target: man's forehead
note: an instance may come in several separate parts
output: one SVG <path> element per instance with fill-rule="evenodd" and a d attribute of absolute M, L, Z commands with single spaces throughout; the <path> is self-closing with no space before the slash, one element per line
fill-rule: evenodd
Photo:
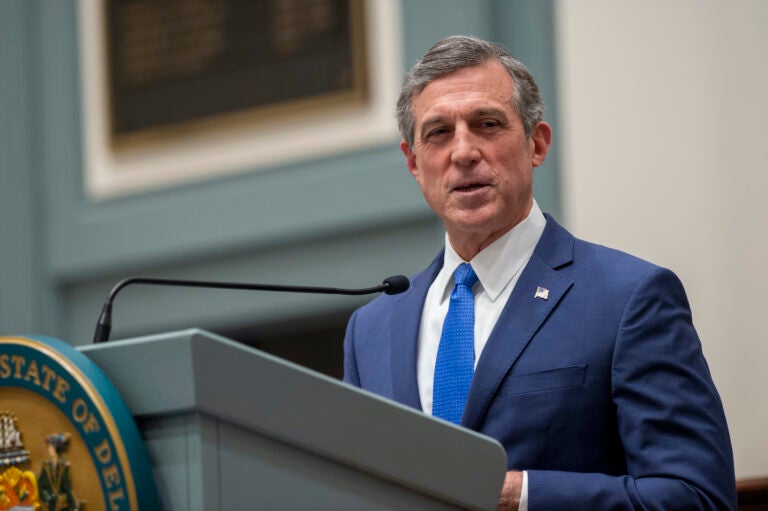
<path fill-rule="evenodd" d="M 434 84 L 449 81 L 459 76 L 470 77 L 477 76 L 492 77 L 501 82 L 512 82 L 510 74 L 502 62 L 495 60 L 489 60 L 479 64 L 461 67 L 435 77 L 415 91 L 414 98 L 423 93 L 426 89 L 431 88 Z"/>
<path fill-rule="evenodd" d="M 471 99 L 473 95 L 479 99 L 483 96 L 504 103 L 512 99 L 514 94 L 514 83 L 504 67 L 499 62 L 489 62 L 482 65 L 462 68 L 443 75 L 430 82 L 421 90 L 412 96 L 412 106 L 416 109 L 422 110 L 429 105 L 444 103 L 450 103 L 451 99 Z"/>
<path fill-rule="evenodd" d="M 505 66 L 501 61 L 491 59 L 476 64 L 459 67 L 434 77 L 415 91 L 416 95 L 420 93 L 431 84 L 451 77 L 458 74 L 482 74 L 490 72 L 509 75 Z"/>

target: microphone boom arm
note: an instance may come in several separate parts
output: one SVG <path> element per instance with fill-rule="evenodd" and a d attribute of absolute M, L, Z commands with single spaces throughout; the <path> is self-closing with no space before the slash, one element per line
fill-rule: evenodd
<path fill-rule="evenodd" d="M 380 285 L 362 289 L 347 289 L 328 287 L 296 286 L 252 283 L 220 282 L 161 278 L 131 277 L 122 280 L 116 284 L 110 292 L 101 312 L 94 334 L 94 343 L 107 342 L 111 330 L 111 324 L 112 304 L 119 291 L 131 284 L 162 285 L 189 287 L 269 291 L 303 293 L 350 295 L 362 295 L 383 292 L 387 294 L 398 294 L 408 289 L 410 283 L 406 277 L 401 275 L 396 275 L 386 278 Z"/>

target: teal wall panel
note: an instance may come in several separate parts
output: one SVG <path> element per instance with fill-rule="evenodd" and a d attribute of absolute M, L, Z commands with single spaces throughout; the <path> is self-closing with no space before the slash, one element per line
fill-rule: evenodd
<path fill-rule="evenodd" d="M 36 218 L 34 205 L 29 199 L 32 194 L 32 176 L 19 170 L 30 168 L 30 157 L 28 143 L 30 99 L 26 93 L 29 76 L 28 66 L 29 50 L 24 41 L 24 29 L 28 24 L 28 17 L 20 2 L 7 2 L 0 5 L 0 64 L 3 70 L 0 74 L 0 187 L 0 289 L 0 327 L 7 331 L 13 331 L 30 321 L 37 308 L 34 292 L 34 252 L 37 241 L 34 229 Z"/>
<path fill-rule="evenodd" d="M 443 236 L 441 228 L 430 217 L 421 222 L 405 222 L 399 225 L 375 226 L 295 243 L 216 258 L 205 258 L 182 265 L 155 266 L 145 272 L 152 276 L 172 275 L 184 279 L 217 279 L 232 281 L 361 288 L 377 285 L 387 276 L 395 274 L 410 274 L 420 269 L 435 256 Z M 256 330 L 275 322 L 286 324 L 304 316 L 316 317 L 352 309 L 368 301 L 372 297 L 350 297 L 306 294 L 273 293 L 139 286 L 128 286 L 114 302 L 113 338 L 133 337 L 142 333 L 179 329 L 192 325 L 216 332 L 227 330 L 229 325 L 253 325 Z M 108 290 L 121 276 L 114 274 L 65 287 L 64 300 L 66 316 L 75 319 L 70 326 L 70 339 L 78 344 L 90 341 L 100 309 Z"/>
<path fill-rule="evenodd" d="M 90 201 L 84 194 L 77 9 L 76 0 L 38 1 L 0 1 L 0 105 L 9 115 L 0 115 L 0 214 L 20 219 L 15 227 L 3 225 L 0 243 L 11 250 L 0 261 L 0 327 L 3 332 L 19 329 L 47 333 L 80 345 L 89 341 L 100 306 L 112 285 L 124 276 L 139 274 L 160 276 L 357 287 L 369 286 L 394 273 L 412 273 L 426 264 L 443 243 L 443 232 L 405 167 L 395 139 L 383 141 L 378 145 L 301 163 L 295 163 L 189 185 L 99 202 Z M 402 65 L 405 70 L 437 39 L 453 33 L 475 34 L 503 42 L 529 65 L 541 84 L 549 106 L 548 117 L 555 122 L 551 2 L 421 0 L 401 2 Z M 291 295 L 247 296 L 237 293 L 129 288 L 115 303 L 115 337 L 193 326 L 224 330 L 235 325 L 256 325 L 348 311 L 363 300 Z M 547 167 L 537 172 L 537 195 L 546 210 L 558 212 L 557 158 L 550 157 Z M 8 289 L 12 289 L 15 303 L 6 299 Z"/>
<path fill-rule="evenodd" d="M 128 270 L 161 261 L 195 258 L 211 250 L 220 253 L 258 249 L 276 244 L 290 243 L 341 230 L 379 224 L 384 220 L 398 221 L 427 215 L 428 211 L 402 162 L 399 149 L 379 148 L 297 166 L 286 167 L 140 196 L 102 203 L 82 203 L 60 196 L 53 199 L 56 211 L 51 218 L 54 233 L 50 263 L 52 271 L 66 281 L 78 279 L 92 271 Z M 67 177 L 51 168 L 54 174 L 50 178 L 66 186 Z M 69 169 L 79 170 L 79 165 L 68 165 Z"/>
<path fill-rule="evenodd" d="M 402 4 L 402 31 L 405 49 L 404 72 L 408 69 L 436 42 L 440 39 L 454 34 L 473 35 L 486 38 L 493 38 L 492 29 L 492 19 L 496 8 L 494 0 L 479 0 L 468 2 L 464 0 L 422 0 L 412 1 L 404 0 Z"/>
<path fill-rule="evenodd" d="M 558 217 L 561 213 L 560 181 L 559 177 L 560 161 L 558 111 L 556 88 L 556 71 L 553 2 L 548 0 L 496 0 L 492 22 L 494 39 L 505 46 L 528 67 L 539 85 L 545 105 L 544 119 L 554 128 L 553 144 L 546 161 L 535 173 L 535 195 L 542 208 Z"/>
<path fill-rule="evenodd" d="M 37 93 L 39 88 L 38 6 L 33 2 L 7 0 L 0 3 L 0 331 L 7 334 L 36 333 L 54 334 L 58 328 L 58 314 L 55 291 L 51 281 L 47 280 L 44 262 L 46 242 L 45 210 L 47 205 L 41 193 L 42 187 L 39 171 L 39 127 L 37 114 L 40 110 Z"/>

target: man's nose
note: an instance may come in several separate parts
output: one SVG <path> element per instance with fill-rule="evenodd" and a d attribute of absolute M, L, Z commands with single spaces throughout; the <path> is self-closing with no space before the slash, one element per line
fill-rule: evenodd
<path fill-rule="evenodd" d="M 473 133 L 466 127 L 461 127 L 457 126 L 454 133 L 453 144 L 451 156 L 452 161 L 459 166 L 466 167 L 477 163 L 481 157 L 477 139 Z"/>

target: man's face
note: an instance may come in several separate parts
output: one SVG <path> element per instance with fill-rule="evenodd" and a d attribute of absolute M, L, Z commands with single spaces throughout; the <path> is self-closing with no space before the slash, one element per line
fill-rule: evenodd
<path fill-rule="evenodd" d="M 419 184 L 428 203 L 444 222 L 452 244 L 462 257 L 470 257 L 512 228 L 527 216 L 532 205 L 533 168 L 543 163 L 550 143 L 551 129 L 542 121 L 534 129 L 530 138 L 526 138 L 522 122 L 512 103 L 513 81 L 500 62 L 489 62 L 482 65 L 458 70 L 433 81 L 411 100 L 415 120 L 413 149 L 404 140 L 400 143 L 410 171 Z M 466 245 L 474 247 L 463 251 L 458 245 Z"/>

